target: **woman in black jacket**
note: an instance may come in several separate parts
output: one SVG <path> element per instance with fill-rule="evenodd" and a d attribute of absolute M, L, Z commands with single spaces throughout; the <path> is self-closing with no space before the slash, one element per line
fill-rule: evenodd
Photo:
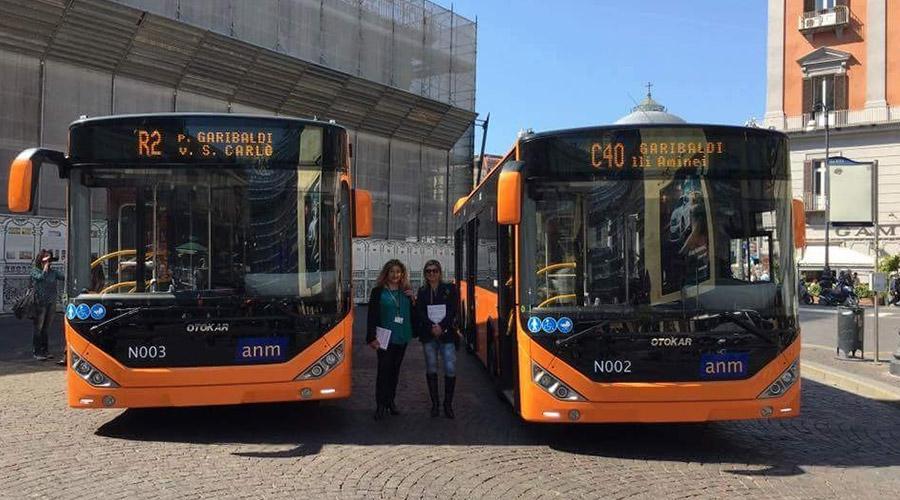
<path fill-rule="evenodd" d="M 416 303 L 416 333 L 423 345 L 426 363 L 426 378 L 432 404 L 431 409 L 431 417 L 439 416 L 440 401 L 438 391 L 438 356 L 443 362 L 445 394 L 443 407 L 445 416 L 452 419 L 454 415 L 452 407 L 456 378 L 455 368 L 458 340 L 455 327 L 458 296 L 454 284 L 442 282 L 442 271 L 440 263 L 435 260 L 429 260 L 424 267 L 425 284 L 418 291 Z"/>
<path fill-rule="evenodd" d="M 376 404 L 375 420 L 381 419 L 388 413 L 398 415 L 395 399 L 400 369 L 407 345 L 413 335 L 413 302 L 415 295 L 410 285 L 406 268 L 399 260 L 392 259 L 385 264 L 371 293 L 368 305 L 366 342 L 377 352 Z"/>

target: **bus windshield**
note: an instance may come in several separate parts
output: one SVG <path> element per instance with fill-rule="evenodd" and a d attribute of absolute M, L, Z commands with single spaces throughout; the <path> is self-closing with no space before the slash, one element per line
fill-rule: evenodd
<path fill-rule="evenodd" d="M 696 130 L 688 141 L 672 131 L 664 141 L 655 138 L 664 134 L 657 130 L 653 139 L 630 137 L 627 131 L 613 138 L 556 138 L 544 147 L 535 147 L 526 160 L 526 201 L 523 211 L 524 230 L 532 237 L 523 238 L 523 304 L 528 313 L 556 313 L 578 318 L 623 319 L 660 317 L 689 320 L 719 313 L 749 312 L 764 318 L 789 318 L 794 311 L 793 259 L 790 235 L 790 181 L 770 144 L 741 137 L 696 139 Z M 653 154 L 663 148 L 680 152 L 695 149 L 685 154 Z"/>
<path fill-rule="evenodd" d="M 77 169 L 91 202 L 73 208 L 71 219 L 72 238 L 92 238 L 91 262 L 79 262 L 74 269 L 80 293 L 171 294 L 186 297 L 232 297 L 237 301 L 249 299 L 265 300 L 275 298 L 321 306 L 334 311 L 337 293 L 334 247 L 336 243 L 334 231 L 336 173 L 318 167 L 259 168 L 255 165 L 232 165 L 221 168 L 82 167 Z"/>

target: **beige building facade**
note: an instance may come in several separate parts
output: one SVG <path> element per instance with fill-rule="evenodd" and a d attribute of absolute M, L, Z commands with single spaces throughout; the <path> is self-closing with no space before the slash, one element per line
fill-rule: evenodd
<path fill-rule="evenodd" d="M 794 197 L 804 200 L 806 208 L 808 247 L 801 261 L 801 269 L 821 269 L 824 264 L 827 188 L 837 197 L 842 186 L 835 184 L 827 186 L 825 175 L 826 139 L 829 157 L 842 156 L 858 162 L 877 162 L 877 205 L 880 257 L 900 252 L 900 0 L 768 0 L 767 91 L 765 126 L 786 132 L 791 140 L 791 160 Z M 851 268 L 862 273 L 872 270 L 876 248 L 874 229 L 859 227 L 830 227 L 829 263 L 832 268 Z"/>

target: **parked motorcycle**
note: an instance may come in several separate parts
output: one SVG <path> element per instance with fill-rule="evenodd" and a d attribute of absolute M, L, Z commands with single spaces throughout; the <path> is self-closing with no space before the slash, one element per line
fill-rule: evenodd
<path fill-rule="evenodd" d="M 854 290 L 852 285 L 845 281 L 841 281 L 832 288 L 824 291 L 819 296 L 819 305 L 857 307 L 859 304 L 859 299 Z"/>

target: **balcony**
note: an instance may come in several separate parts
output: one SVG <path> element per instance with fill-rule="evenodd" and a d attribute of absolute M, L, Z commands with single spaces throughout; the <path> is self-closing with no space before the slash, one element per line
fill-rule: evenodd
<path fill-rule="evenodd" d="M 826 31 L 834 31 L 840 36 L 844 28 L 850 25 L 850 15 L 849 8 L 845 5 L 838 5 L 832 8 L 822 10 L 806 12 L 800 15 L 798 22 L 798 28 L 804 35 L 811 36 L 815 33 Z"/>
<path fill-rule="evenodd" d="M 809 192 L 805 192 L 803 196 L 804 207 L 806 212 L 820 212 L 825 211 L 825 205 L 826 201 L 824 195 L 817 194 Z"/>
<path fill-rule="evenodd" d="M 829 112 L 828 126 L 835 128 L 870 125 L 895 124 L 900 122 L 900 106 L 886 108 L 864 109 L 854 110 L 837 110 Z M 767 121 L 764 125 L 788 132 L 824 130 L 825 120 L 824 113 L 805 113 L 801 115 L 787 116 L 782 125 L 781 120 Z"/>

